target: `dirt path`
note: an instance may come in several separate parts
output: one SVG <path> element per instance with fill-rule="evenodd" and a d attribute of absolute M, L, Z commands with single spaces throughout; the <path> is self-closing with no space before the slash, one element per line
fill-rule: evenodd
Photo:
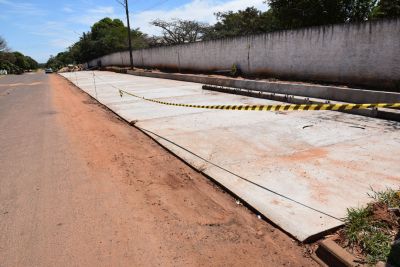
<path fill-rule="evenodd" d="M 53 122 L 43 126 L 58 130 L 53 134 L 44 136 L 45 143 L 52 138 L 57 140 L 48 144 L 47 156 L 31 155 L 39 161 L 48 160 L 45 164 L 49 170 L 29 184 L 30 188 L 20 192 L 26 183 L 18 179 L 18 173 L 8 177 L 8 187 L 15 189 L 0 199 L 8 201 L 6 214 L 1 213 L 0 266 L 67 266 L 244 266 L 316 266 L 312 260 L 303 256 L 303 248 L 279 230 L 259 219 L 244 207 L 237 205 L 232 197 L 219 189 L 205 178 L 171 155 L 141 132 L 121 121 L 113 114 L 104 109 L 82 92 L 57 75 L 50 75 L 50 81 Z M 65 167 L 57 169 L 58 164 Z"/>

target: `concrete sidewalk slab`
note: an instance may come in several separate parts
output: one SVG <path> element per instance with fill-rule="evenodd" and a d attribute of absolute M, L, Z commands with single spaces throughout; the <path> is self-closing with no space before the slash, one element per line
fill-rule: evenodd
<path fill-rule="evenodd" d="M 108 72 L 94 72 L 98 100 L 128 121 L 136 121 L 136 125 L 168 149 L 196 168 L 201 170 L 252 206 L 283 229 L 301 241 L 342 224 L 341 220 L 346 214 L 346 208 L 362 205 L 369 201 L 367 194 L 371 187 L 375 190 L 400 186 L 400 165 L 398 159 L 400 155 L 400 123 L 386 121 L 330 111 L 286 112 L 262 112 L 195 109 L 162 105 L 129 96 L 120 97 L 117 88 L 145 97 L 170 102 L 192 104 L 283 104 L 274 101 L 201 90 L 201 84 L 127 75 Z M 96 96 L 92 71 L 61 74 L 92 96 Z"/>

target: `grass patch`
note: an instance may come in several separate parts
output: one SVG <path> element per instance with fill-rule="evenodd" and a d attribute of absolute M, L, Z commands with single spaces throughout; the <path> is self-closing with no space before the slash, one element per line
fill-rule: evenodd
<path fill-rule="evenodd" d="M 400 232 L 399 228 L 400 222 L 400 192 L 389 189 L 379 192 L 373 191 L 369 195 L 373 201 L 365 207 L 359 208 L 349 208 L 345 220 L 345 227 L 340 233 L 342 245 L 348 248 L 357 256 L 362 257 L 367 264 L 375 264 L 379 261 L 383 261 L 395 266 L 400 266 Z"/>
<path fill-rule="evenodd" d="M 399 208 L 400 206 L 400 191 L 396 191 L 392 189 L 388 189 L 384 191 L 376 191 L 372 190 L 372 193 L 367 195 L 371 198 L 376 202 L 379 203 L 386 205 L 390 208 Z"/>

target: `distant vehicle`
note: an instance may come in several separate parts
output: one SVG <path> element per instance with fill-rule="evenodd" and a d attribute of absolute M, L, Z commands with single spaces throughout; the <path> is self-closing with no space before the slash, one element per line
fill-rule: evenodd
<path fill-rule="evenodd" d="M 46 74 L 53 73 L 53 72 L 52 68 L 48 68 L 44 70 L 46 71 L 45 72 Z"/>

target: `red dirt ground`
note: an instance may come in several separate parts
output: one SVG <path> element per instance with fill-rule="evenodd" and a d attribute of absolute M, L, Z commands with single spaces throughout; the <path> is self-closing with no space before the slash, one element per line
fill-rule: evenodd
<path fill-rule="evenodd" d="M 318 266 L 315 262 L 304 255 L 305 248 L 282 232 L 266 222 L 258 219 L 256 215 L 241 205 L 237 205 L 232 197 L 221 190 L 203 176 L 190 168 L 137 129 L 130 126 L 102 107 L 84 93 L 57 75 L 51 75 L 50 81 L 55 109 L 59 112 L 57 116 L 59 122 L 66 131 L 69 141 L 78 158 L 84 161 L 87 167 L 88 179 L 82 184 L 75 184 L 76 192 L 70 196 L 75 200 L 70 204 L 83 203 L 74 207 L 85 216 L 74 218 L 82 227 L 69 233 L 64 241 L 71 252 L 76 262 L 89 266 L 99 265 L 116 266 L 198 266 L 202 265 L 227 266 Z M 75 199 L 82 198 L 84 202 Z"/>

